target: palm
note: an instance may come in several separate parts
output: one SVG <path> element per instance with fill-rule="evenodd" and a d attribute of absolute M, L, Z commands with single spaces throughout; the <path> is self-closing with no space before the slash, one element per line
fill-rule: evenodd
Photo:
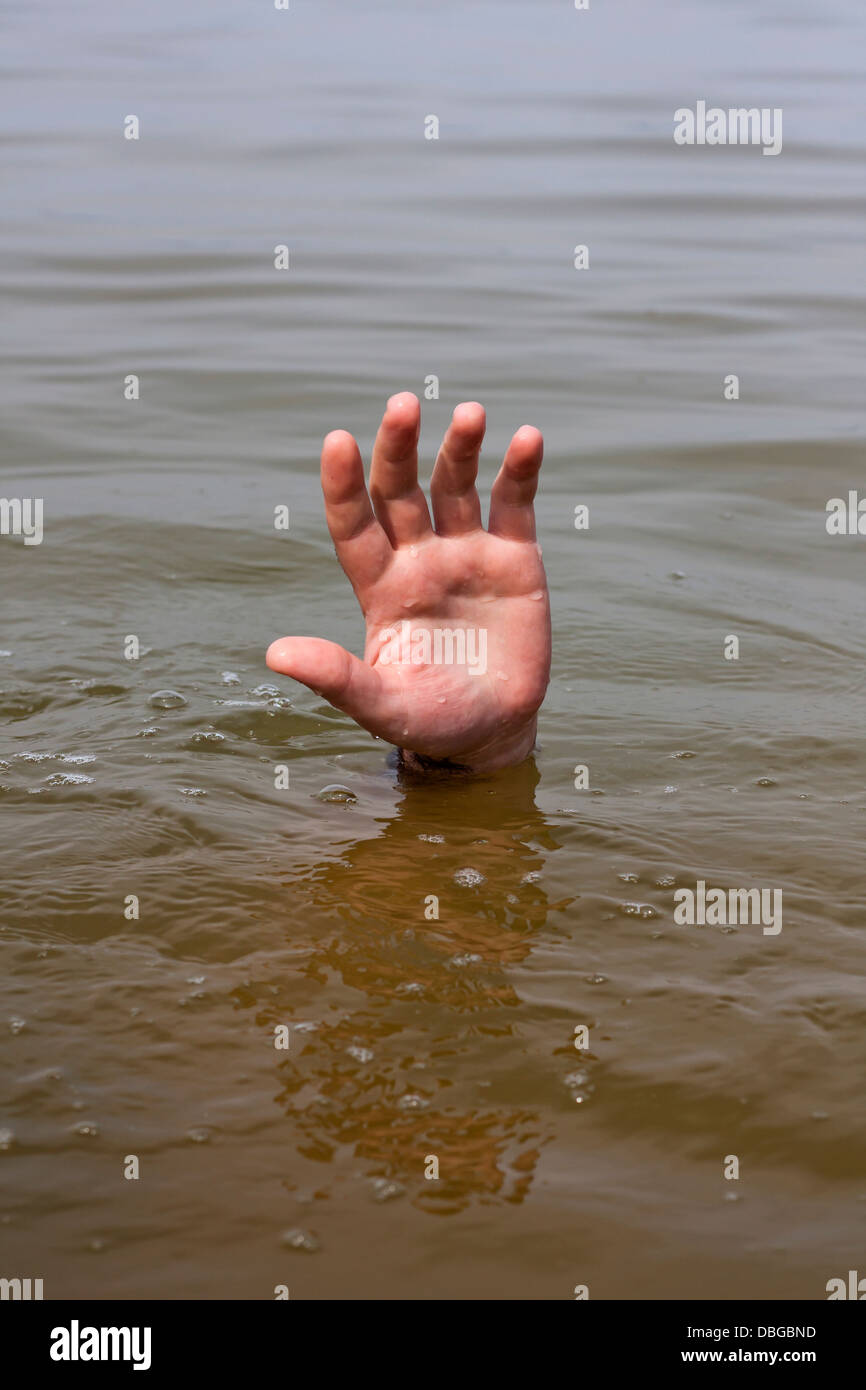
<path fill-rule="evenodd" d="M 543 446 L 539 432 L 526 426 L 514 436 L 491 494 L 490 531 L 483 531 L 475 479 L 484 424 L 484 410 L 474 403 L 457 407 L 430 481 L 436 531 L 417 481 L 418 401 L 406 392 L 390 400 L 375 444 L 368 497 L 359 450 L 352 436 L 340 430 L 326 437 L 322 455 L 322 480 L 329 530 L 365 616 L 367 631 L 363 662 L 333 643 L 313 638 L 284 638 L 269 647 L 267 664 L 317 690 L 374 734 L 414 753 L 487 771 L 522 759 L 535 743 L 535 718 L 549 680 L 550 623 L 546 581 L 535 533 L 532 505 Z"/>

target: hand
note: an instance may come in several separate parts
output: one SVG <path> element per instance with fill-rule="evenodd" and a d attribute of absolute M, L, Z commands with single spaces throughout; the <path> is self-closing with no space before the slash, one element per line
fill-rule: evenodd
<path fill-rule="evenodd" d="M 435 531 L 416 475 L 421 406 L 408 391 L 390 398 L 374 445 L 368 497 L 359 447 L 349 432 L 334 430 L 324 441 L 320 468 L 327 523 L 341 564 L 352 585 L 367 623 L 363 662 L 339 645 L 318 638 L 288 637 L 273 642 L 267 651 L 267 666 L 310 687 L 373 734 L 401 747 L 408 762 L 423 766 L 425 759 L 446 760 L 478 773 L 520 763 L 535 746 L 537 715 L 549 681 L 551 646 L 549 599 L 540 548 L 536 543 L 533 504 L 544 449 L 540 431 L 525 425 L 514 435 L 492 489 L 488 532 L 483 529 L 475 482 L 486 419 L 482 405 L 471 402 L 457 406 L 439 452 L 430 485 Z"/>

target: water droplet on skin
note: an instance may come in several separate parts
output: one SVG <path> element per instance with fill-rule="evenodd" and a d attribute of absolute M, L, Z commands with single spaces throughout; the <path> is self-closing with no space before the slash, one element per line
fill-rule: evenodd
<path fill-rule="evenodd" d="M 405 728 L 402 732 L 402 737 L 408 737 L 409 733 L 409 729 Z"/>
<path fill-rule="evenodd" d="M 417 605 L 418 601 L 417 599 L 408 599 L 404 601 L 402 606 L 408 609 L 410 609 Z"/>
<path fill-rule="evenodd" d="M 536 601 L 540 600 L 544 598 L 544 591 L 539 589 L 539 590 L 534 591 L 529 595 L 530 599 Z"/>
<path fill-rule="evenodd" d="M 176 691 L 166 689 L 155 692 L 150 696 L 149 703 L 152 707 L 162 709 L 171 709 L 185 707 L 188 703 L 185 697 Z"/>
<path fill-rule="evenodd" d="M 348 788 L 340 784 L 328 784 L 316 794 L 317 799 L 324 803 L 336 803 L 349 804 L 356 803 L 358 799 L 355 793 Z"/>
<path fill-rule="evenodd" d="M 509 679 L 508 675 L 502 671 L 497 671 L 496 676 L 497 679 L 505 681 L 508 681 Z"/>
<path fill-rule="evenodd" d="M 447 701 L 447 697 L 443 696 L 437 698 L 437 704 L 445 704 Z"/>
<path fill-rule="evenodd" d="M 413 558 L 417 556 L 418 552 L 418 548 L 416 544 L 409 545 L 409 553 Z"/>
<path fill-rule="evenodd" d="M 285 1248 L 302 1252 L 311 1253 L 318 1252 L 321 1248 L 321 1242 L 314 1233 L 298 1228 L 294 1228 L 283 1232 L 281 1239 L 281 1245 Z"/>

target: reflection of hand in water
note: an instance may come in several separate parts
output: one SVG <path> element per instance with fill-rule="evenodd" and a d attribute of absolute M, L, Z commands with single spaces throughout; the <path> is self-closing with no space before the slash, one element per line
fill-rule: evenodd
<path fill-rule="evenodd" d="M 484 409 L 475 402 L 458 406 L 439 453 L 431 481 L 435 531 L 416 475 L 420 409 L 417 398 L 407 391 L 390 399 L 374 447 L 368 496 L 359 448 L 345 430 L 328 434 L 322 450 L 322 482 L 328 526 L 341 563 L 352 584 L 366 620 L 366 642 L 363 662 L 337 644 L 317 638 L 287 637 L 270 644 L 268 666 L 309 686 L 374 734 L 426 759 L 449 760 L 473 771 L 489 771 L 521 762 L 534 747 L 538 711 L 548 683 L 551 653 L 549 601 L 540 550 L 536 543 L 533 504 L 543 449 L 541 433 L 526 425 L 514 435 L 492 489 L 488 532 L 483 529 L 475 482 L 485 423 Z M 473 651 L 469 661 L 461 649 L 464 643 Z"/>
<path fill-rule="evenodd" d="M 412 1200 L 438 1212 L 460 1209 L 474 1196 L 520 1201 L 530 1186 L 538 1153 L 548 1136 L 536 1110 L 538 1089 L 549 1087 L 549 1076 L 534 1077 L 534 1065 L 521 1040 L 521 1023 L 532 1023 L 510 976 L 530 952 L 533 938 L 546 925 L 551 907 L 537 879 L 547 851 L 558 848 L 533 802 L 538 773 L 532 761 L 490 779 L 444 780 L 437 786 L 398 771 L 404 799 L 379 836 L 354 843 L 339 862 L 317 865 L 293 884 L 309 891 L 312 917 L 340 922 L 312 945 L 307 962 L 303 1019 L 316 1018 L 316 1031 L 294 1033 L 290 1056 L 279 1066 L 283 1088 L 278 1100 L 301 1134 L 296 1148 L 305 1158 L 331 1164 L 346 1145 L 368 1178 L 381 1177 L 407 1185 Z M 440 1180 L 424 1180 L 425 1158 L 439 1157 Z M 367 996 L 350 1014 L 345 1011 L 347 986 Z M 438 897 L 439 920 L 425 917 L 425 898 Z"/>
<path fill-rule="evenodd" d="M 531 933 L 547 921 L 547 896 L 536 881 L 543 864 L 541 850 L 558 848 L 534 802 L 534 792 L 540 778 L 533 760 L 526 760 L 518 767 L 487 778 L 454 779 L 445 774 L 436 780 L 398 763 L 396 776 L 404 797 L 378 837 L 353 843 L 339 863 L 329 864 L 312 878 L 340 916 L 352 926 L 370 925 L 378 941 L 389 927 L 405 940 L 419 942 L 427 968 L 437 973 L 424 983 L 448 994 L 455 985 L 454 973 L 445 970 L 452 954 L 480 953 L 485 964 L 494 965 L 521 961 L 531 949 Z M 398 964 L 393 951 L 379 962 L 383 970 Z M 438 899 L 438 919 L 425 905 L 430 896 Z M 419 948 L 412 947 L 404 963 L 408 966 Z M 488 983 L 483 995 L 491 1002 Z M 400 983 L 404 976 L 397 970 L 395 980 Z"/>

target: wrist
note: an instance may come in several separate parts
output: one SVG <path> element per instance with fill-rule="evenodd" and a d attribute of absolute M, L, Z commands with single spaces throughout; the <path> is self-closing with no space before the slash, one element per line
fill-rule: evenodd
<path fill-rule="evenodd" d="M 531 753 L 536 743 L 537 727 L 537 716 L 533 717 L 518 728 L 499 735 L 475 749 L 461 750 L 448 757 L 433 757 L 420 751 L 400 747 L 398 751 L 402 765 L 410 771 L 422 774 L 450 773 L 477 774 L 489 773 L 513 766 L 525 760 Z"/>

